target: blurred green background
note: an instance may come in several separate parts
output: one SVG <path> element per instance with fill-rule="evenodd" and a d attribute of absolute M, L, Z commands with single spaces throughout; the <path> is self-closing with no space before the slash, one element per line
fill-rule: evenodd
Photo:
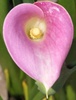
<path fill-rule="evenodd" d="M 27 3 L 32 3 L 37 0 L 0 0 L 0 64 L 5 72 L 6 69 L 8 72 L 6 74 L 7 83 L 8 93 L 13 96 L 24 96 L 25 100 L 47 100 L 45 99 L 45 95 L 43 94 L 38 90 L 34 80 L 32 79 L 20 70 L 15 64 L 12 60 L 8 53 L 4 43 L 3 41 L 2 30 L 4 19 L 8 12 L 15 6 L 19 4 L 25 2 L 25 3 L 29 2 Z M 73 21 L 74 27 L 74 39 L 71 50 L 70 51 L 67 58 L 66 57 L 66 61 L 65 61 L 67 65 L 71 65 L 74 69 L 70 68 L 69 70 L 72 70 L 71 74 L 66 74 L 68 77 L 67 82 L 65 78 L 64 80 L 66 81 L 62 89 L 61 87 L 54 95 L 49 97 L 49 100 L 76 100 L 76 72 L 74 66 L 76 66 L 76 0 L 59 0 L 56 2 L 64 6 L 67 10 L 71 16 L 71 17 Z M 68 72 L 70 73 L 70 71 Z M 29 99 L 28 98 L 29 96 Z"/>

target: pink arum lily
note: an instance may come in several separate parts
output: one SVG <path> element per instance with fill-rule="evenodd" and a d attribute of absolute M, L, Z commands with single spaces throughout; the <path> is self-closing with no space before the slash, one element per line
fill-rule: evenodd
<path fill-rule="evenodd" d="M 19 66 L 19 68 L 32 78 L 41 83 L 45 88 L 45 93 L 48 93 L 49 89 L 52 87 L 59 77 L 61 70 L 62 66 L 67 55 L 71 46 L 73 38 L 73 26 L 72 21 L 68 13 L 67 12 L 61 5 L 48 1 L 44 2 L 42 1 L 40 2 L 35 2 L 34 4 L 26 3 L 20 4 L 13 8 L 8 14 L 5 19 L 3 27 L 3 35 L 4 39 L 7 49 L 15 63 Z"/>

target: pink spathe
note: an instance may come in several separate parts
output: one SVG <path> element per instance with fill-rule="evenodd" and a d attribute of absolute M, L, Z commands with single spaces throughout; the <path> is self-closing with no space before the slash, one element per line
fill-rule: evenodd
<path fill-rule="evenodd" d="M 49 90 L 50 87 L 52 87 L 59 77 L 62 66 L 68 53 L 72 43 L 73 37 L 73 25 L 70 17 L 66 10 L 61 6 L 55 3 L 51 2 L 36 2 L 33 4 L 27 3 L 21 4 L 13 8 L 8 14 L 5 19 L 3 29 L 3 35 L 4 39 L 7 49 L 15 63 L 17 64 L 20 69 L 21 69 L 28 75 L 37 81 L 41 82 L 45 86 L 46 90 Z M 26 24 L 27 20 L 28 20 L 33 17 L 36 17 L 40 19 L 44 19 L 46 23 L 46 33 L 44 34 L 45 36 L 43 40 L 38 42 L 37 41 L 33 41 L 27 37 L 24 31 L 24 24 Z"/>

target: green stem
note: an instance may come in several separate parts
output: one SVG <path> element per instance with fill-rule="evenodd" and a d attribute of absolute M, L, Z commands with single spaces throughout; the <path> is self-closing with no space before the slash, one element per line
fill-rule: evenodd
<path fill-rule="evenodd" d="M 76 100 L 76 94 L 73 89 L 71 85 L 68 85 L 66 88 L 66 90 L 67 100 Z"/>
<path fill-rule="evenodd" d="M 22 0 L 12 0 L 14 6 L 18 5 L 18 4 L 22 3 Z"/>
<path fill-rule="evenodd" d="M 28 3 L 33 3 L 35 1 L 33 0 L 23 0 L 23 2 Z"/>
<path fill-rule="evenodd" d="M 9 9 L 8 6 L 9 8 L 9 0 L 0 0 L 0 33 L 2 33 L 3 22 L 6 15 Z"/>
<path fill-rule="evenodd" d="M 44 98 L 44 94 L 43 94 L 40 92 L 36 93 L 38 94 L 32 99 L 35 100 L 42 100 Z"/>
<path fill-rule="evenodd" d="M 25 81 L 22 82 L 22 83 L 24 95 L 25 100 L 29 100 L 28 95 L 28 87 Z"/>
<path fill-rule="evenodd" d="M 54 97 L 55 96 L 50 96 L 48 100 L 55 100 Z"/>
<path fill-rule="evenodd" d="M 10 81 L 8 69 L 4 69 L 5 78 L 6 78 L 7 89 L 9 90 L 10 88 Z"/>

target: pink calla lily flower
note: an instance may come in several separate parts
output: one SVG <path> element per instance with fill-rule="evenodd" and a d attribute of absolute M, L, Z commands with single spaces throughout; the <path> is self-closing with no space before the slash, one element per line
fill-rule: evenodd
<path fill-rule="evenodd" d="M 47 91 L 48 93 L 49 88 L 52 87 L 59 77 L 62 66 L 68 53 L 72 43 L 73 37 L 73 26 L 72 21 L 69 15 L 65 9 L 60 5 L 49 1 L 45 2 L 37 2 L 33 3 L 35 4 L 25 3 L 18 5 L 11 10 L 6 17 L 4 22 L 3 29 L 3 35 L 4 39 L 7 49 L 11 56 L 14 61 L 19 67 L 21 69 L 28 75 L 35 80 L 40 82 L 44 85 L 46 93 Z"/>

